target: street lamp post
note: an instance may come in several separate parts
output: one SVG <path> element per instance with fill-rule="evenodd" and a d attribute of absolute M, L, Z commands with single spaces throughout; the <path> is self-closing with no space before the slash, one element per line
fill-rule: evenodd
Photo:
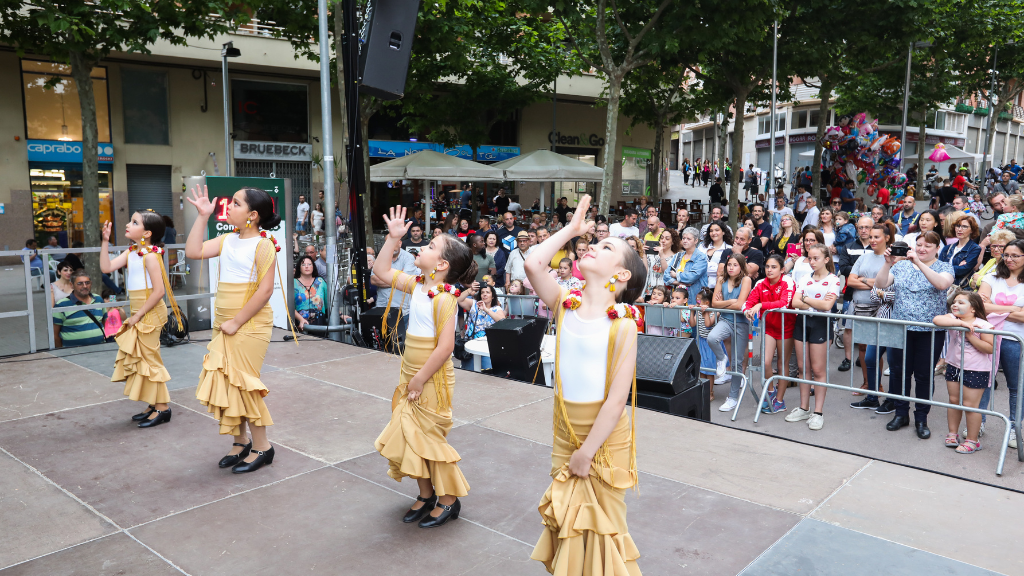
<path fill-rule="evenodd" d="M 228 42 L 223 44 L 221 53 L 222 59 L 222 86 L 223 100 L 224 122 L 225 167 L 225 176 L 232 176 L 231 160 L 232 156 L 230 138 L 230 117 L 229 98 L 228 75 L 228 58 L 239 57 L 241 54 L 239 49 L 233 47 L 233 42 Z"/>
<path fill-rule="evenodd" d="M 906 170 L 903 162 L 906 145 L 907 123 L 908 119 L 910 86 L 912 59 L 913 52 L 915 48 L 923 48 L 932 46 L 931 42 L 922 41 L 920 42 L 911 42 L 908 47 L 908 51 L 906 67 L 903 108 L 901 131 L 899 157 L 899 168 L 901 171 Z M 918 142 L 918 146 L 924 146 L 926 142 Z M 926 123 L 926 117 L 921 120 Z"/>
<path fill-rule="evenodd" d="M 988 106 L 987 125 L 985 139 L 985 145 L 981 171 L 982 178 L 981 185 L 981 192 L 983 199 L 986 193 L 987 171 L 989 167 L 990 144 L 994 110 L 995 106 L 994 100 L 998 59 L 998 45 L 994 50 L 990 90 L 988 96 Z"/>
<path fill-rule="evenodd" d="M 769 168 L 765 186 L 766 198 L 769 199 L 774 182 L 775 165 L 774 161 L 775 155 L 776 108 L 777 104 L 777 56 L 778 34 L 778 23 L 776 18 L 773 28 L 773 57 L 772 80 L 772 92 L 770 116 L 769 143 Z M 736 111 L 740 118 L 742 118 L 742 111 Z"/>
<path fill-rule="evenodd" d="M 330 62 L 330 44 L 328 34 L 328 16 L 326 0 L 318 0 L 320 70 L 321 108 L 323 148 L 325 212 L 330 215 L 326 219 L 327 280 L 329 299 L 329 326 L 336 326 L 340 324 L 340 306 L 338 274 L 337 227 L 334 208 L 335 204 L 335 183 L 334 164 Z M 330 338 L 340 340 L 340 333 L 331 333 Z"/>

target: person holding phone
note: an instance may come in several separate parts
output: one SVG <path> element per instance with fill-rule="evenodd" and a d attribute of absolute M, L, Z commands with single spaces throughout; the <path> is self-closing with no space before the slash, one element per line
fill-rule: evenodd
<path fill-rule="evenodd" d="M 772 238 L 767 247 L 767 255 L 776 254 L 780 255 L 783 259 L 787 258 L 792 254 L 798 257 L 802 254 L 802 250 L 800 246 L 800 235 L 796 226 L 796 221 L 794 216 L 790 214 L 783 214 L 780 219 L 779 224 L 779 232 Z M 794 248 L 789 248 L 790 245 L 794 245 Z"/>

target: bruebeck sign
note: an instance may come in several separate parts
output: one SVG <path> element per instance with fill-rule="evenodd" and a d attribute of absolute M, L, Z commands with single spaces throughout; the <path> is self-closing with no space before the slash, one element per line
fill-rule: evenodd
<path fill-rule="evenodd" d="M 299 161 L 311 161 L 311 144 L 292 143 L 245 141 L 234 141 L 234 159 L 272 160 Z"/>

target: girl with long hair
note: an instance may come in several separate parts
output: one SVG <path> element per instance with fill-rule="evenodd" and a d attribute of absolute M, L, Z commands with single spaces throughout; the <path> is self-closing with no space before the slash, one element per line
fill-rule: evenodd
<path fill-rule="evenodd" d="M 454 389 L 454 368 L 451 358 L 454 349 L 459 291 L 451 284 L 473 285 L 477 272 L 477 265 L 469 246 L 450 235 L 434 239 L 415 256 L 415 264 L 425 274 L 413 276 L 392 268 L 389 259 L 377 258 L 372 273 L 392 286 L 392 295 L 397 290 L 412 294 L 405 348 L 397 387 L 393 395 L 391 420 L 375 441 L 376 450 L 389 461 L 388 475 L 399 482 L 404 476 L 416 479 L 420 493 L 412 507 L 402 516 L 405 523 L 418 522 L 421 528 L 437 527 L 458 518 L 461 508 L 459 498 L 468 495 L 469 486 L 458 465 L 460 457 L 447 442 L 447 435 L 452 426 L 452 401 Z M 384 217 L 389 232 L 380 253 L 390 254 L 398 247 L 411 225 L 406 222 L 406 208 L 395 207 Z"/>
<path fill-rule="evenodd" d="M 293 284 L 295 296 L 295 310 L 294 314 L 296 326 L 301 331 L 307 324 L 324 325 L 326 306 L 328 299 L 326 282 L 320 277 L 313 258 L 308 255 L 304 255 L 299 258 L 294 271 Z"/>
<path fill-rule="evenodd" d="M 630 394 L 635 417 L 635 376 L 638 309 L 631 305 L 642 294 L 646 270 L 641 257 L 622 240 L 610 237 L 591 247 L 579 265 L 587 281 L 583 290 L 570 292 L 560 287 L 547 273 L 549 261 L 564 243 L 579 234 L 591 200 L 584 194 L 571 222 L 532 252 L 526 263 L 526 272 L 539 296 L 556 314 L 556 351 L 554 375 L 555 403 L 551 482 L 538 507 L 545 527 L 531 557 L 544 563 L 549 573 L 571 576 L 590 574 L 640 574 L 635 561 L 640 555 L 627 530 L 625 491 L 637 483 L 635 420 L 625 410 Z"/>
<path fill-rule="evenodd" d="M 787 258 L 788 245 L 797 244 L 801 241 L 801 236 L 797 227 L 795 217 L 787 213 L 781 215 L 779 223 L 779 232 L 769 241 L 766 251 L 768 255 L 775 254 L 779 255 L 783 259 Z"/>
<path fill-rule="evenodd" d="M 794 324 L 792 316 L 784 322 L 785 315 L 770 310 L 790 308 L 795 288 L 793 280 L 789 276 L 784 276 L 783 259 L 779 254 L 772 254 L 767 259 L 765 265 L 765 278 L 757 282 L 751 290 L 742 309 L 747 319 L 752 322 L 756 318 L 763 317 L 764 356 L 762 360 L 764 364 L 764 375 L 772 374 L 772 359 L 778 353 L 778 374 L 784 378 L 793 346 L 793 334 Z M 761 408 L 762 412 L 771 414 L 785 410 L 784 396 L 786 388 L 786 379 L 778 379 L 773 387 L 769 389 L 768 396 Z"/>
<path fill-rule="evenodd" d="M 743 314 L 726 313 L 721 315 L 725 321 L 718 322 L 708 336 L 708 343 L 716 357 L 716 384 L 721 384 L 728 380 L 731 384 L 729 396 L 719 410 L 725 412 L 732 410 L 738 402 L 742 380 L 729 377 L 726 373 L 727 364 L 730 356 L 730 344 L 737 346 L 743 345 L 743 341 L 749 334 L 749 324 Z M 732 254 L 726 260 L 722 275 L 718 277 L 712 300 L 712 306 L 719 309 L 742 311 L 752 286 L 752 280 L 746 273 L 746 258 L 741 254 Z M 746 372 L 746 355 L 736 354 L 743 358 L 741 371 Z"/>
<path fill-rule="evenodd" d="M 106 274 L 127 266 L 126 283 L 132 315 L 126 319 L 114 337 L 119 346 L 111 382 L 125 381 L 124 394 L 133 400 L 145 402 L 149 408 L 131 418 L 142 428 L 154 427 L 171 420 L 170 398 L 167 386 L 170 376 L 163 363 L 160 351 L 160 333 L 167 321 L 168 311 L 163 299 L 167 295 L 178 324 L 182 325 L 181 316 L 169 284 L 162 257 L 165 226 L 163 218 L 154 211 L 135 212 L 125 227 L 125 236 L 132 244 L 128 250 L 110 260 L 108 244 L 113 224 L 107 221 L 102 228 L 100 259 L 100 270 Z"/>
<path fill-rule="evenodd" d="M 704 251 L 708 260 L 708 267 L 707 271 L 708 279 L 708 286 L 713 287 L 716 283 L 717 274 L 721 258 L 725 250 L 732 248 L 733 235 L 729 229 L 723 222 L 717 220 L 710 223 L 704 235 L 700 249 Z"/>

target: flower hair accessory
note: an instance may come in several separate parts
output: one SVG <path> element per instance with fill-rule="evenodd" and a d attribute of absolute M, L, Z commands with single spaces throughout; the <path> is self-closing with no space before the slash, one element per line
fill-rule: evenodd
<path fill-rule="evenodd" d="M 129 251 L 136 252 L 143 257 L 148 254 L 152 253 L 154 254 L 161 255 L 164 253 L 164 249 L 158 246 L 153 245 L 147 246 L 141 246 L 137 244 L 133 244 L 129 249 Z"/>
<path fill-rule="evenodd" d="M 436 296 L 442 293 L 448 293 L 457 298 L 462 292 L 453 285 L 445 283 L 446 284 L 440 284 L 433 288 L 429 289 L 427 293 L 429 298 L 433 299 Z"/>
<path fill-rule="evenodd" d="M 573 310 L 577 309 L 581 305 L 582 291 L 574 289 L 569 291 L 568 297 L 563 301 L 563 307 L 567 309 Z"/>

